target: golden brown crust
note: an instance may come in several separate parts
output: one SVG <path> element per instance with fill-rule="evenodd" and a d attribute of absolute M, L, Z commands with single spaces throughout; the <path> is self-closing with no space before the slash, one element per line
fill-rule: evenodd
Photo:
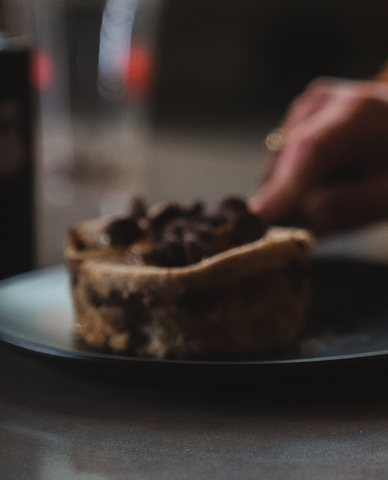
<path fill-rule="evenodd" d="M 82 224 L 70 231 L 66 254 L 72 277 L 72 288 L 78 335 L 95 348 L 138 355 L 180 358 L 209 355 L 248 354 L 265 352 L 292 344 L 303 328 L 308 284 L 308 264 L 313 238 L 306 230 L 297 229 L 271 228 L 263 238 L 249 244 L 231 249 L 186 267 L 166 268 L 127 263 L 128 251 L 105 245 L 102 235 L 104 220 Z M 87 246 L 80 249 L 82 242 Z"/>

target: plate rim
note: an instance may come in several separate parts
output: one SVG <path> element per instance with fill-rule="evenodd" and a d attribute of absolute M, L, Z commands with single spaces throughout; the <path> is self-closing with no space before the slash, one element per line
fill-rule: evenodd
<path fill-rule="evenodd" d="M 388 357 L 388 349 L 345 354 L 332 355 L 317 357 L 284 358 L 263 360 L 230 360 L 178 359 L 143 357 L 92 351 L 73 351 L 25 339 L 3 331 L 0 320 L 0 342 L 17 347 L 26 351 L 48 357 L 81 361 L 112 363 L 121 363 L 125 365 L 137 364 L 150 365 L 182 365 L 203 367 L 207 366 L 228 367 L 243 367 L 254 366 L 258 367 L 273 366 L 323 364 L 328 364 L 372 358 Z M 37 269 L 0 280 L 0 290 L 17 283 L 24 279 L 32 279 L 51 275 L 56 273 L 69 275 L 65 263 Z M 344 257 L 331 257 L 327 259 L 319 257 L 318 262 L 331 263 L 347 263 L 363 265 L 376 265 L 388 269 L 388 265 L 371 261 L 361 261 L 357 259 Z"/>
<path fill-rule="evenodd" d="M 359 359 L 383 357 L 388 357 L 388 349 L 371 352 L 367 352 L 317 357 L 274 359 L 270 360 L 212 360 L 190 359 L 176 359 L 144 357 L 139 357 L 128 355 L 122 355 L 99 352 L 75 352 L 19 338 L 15 336 L 2 332 L 0 327 L 0 342 L 11 345 L 32 353 L 48 357 L 81 361 L 112 363 L 118 363 L 129 365 L 134 363 L 152 365 L 158 364 L 169 365 L 182 365 L 203 367 L 207 366 L 228 367 L 241 367 L 254 366 L 258 367 L 291 365 L 302 364 L 304 365 L 352 361 Z"/>

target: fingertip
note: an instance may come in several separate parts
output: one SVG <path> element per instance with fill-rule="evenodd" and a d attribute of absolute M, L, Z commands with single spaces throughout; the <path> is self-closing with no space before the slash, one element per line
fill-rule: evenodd
<path fill-rule="evenodd" d="M 263 194 L 259 194 L 251 198 L 248 202 L 248 207 L 250 211 L 261 219 L 266 225 L 280 223 L 287 219 L 289 215 L 288 203 L 284 201 L 284 197 L 277 192 L 273 193 L 264 192 Z"/>
<path fill-rule="evenodd" d="M 261 199 L 260 195 L 255 195 L 248 199 L 247 204 L 247 206 L 251 213 L 255 214 L 255 215 L 259 213 L 260 212 L 262 207 L 261 204 Z"/>
<path fill-rule="evenodd" d="M 267 223 L 271 223 L 273 220 L 273 211 L 272 205 L 271 198 L 267 196 L 262 194 L 258 194 L 250 198 L 247 203 L 248 208 L 250 212 L 257 216 Z"/>

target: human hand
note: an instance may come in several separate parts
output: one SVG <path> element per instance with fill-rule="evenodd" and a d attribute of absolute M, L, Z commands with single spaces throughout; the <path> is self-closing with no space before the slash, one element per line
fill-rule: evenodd
<path fill-rule="evenodd" d="M 285 145 L 279 151 L 270 153 L 259 193 L 249 200 L 249 206 L 252 212 L 260 216 L 268 223 L 301 223 L 318 234 L 322 234 L 351 228 L 388 217 L 388 83 L 369 81 L 346 81 L 335 79 L 316 79 L 292 104 L 281 127 L 285 135 Z"/>

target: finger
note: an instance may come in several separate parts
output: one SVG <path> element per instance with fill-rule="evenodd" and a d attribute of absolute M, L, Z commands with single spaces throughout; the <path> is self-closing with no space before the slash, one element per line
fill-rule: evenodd
<path fill-rule="evenodd" d="M 262 170 L 258 184 L 260 186 L 264 184 L 269 181 L 272 176 L 274 171 L 275 171 L 278 158 L 279 154 L 279 152 L 271 152 L 267 157 L 263 170 Z"/>
<path fill-rule="evenodd" d="M 357 227 L 373 222 L 385 219 L 388 219 L 388 175 L 382 177 L 370 179 L 361 182 L 321 187 L 314 189 L 307 194 L 301 206 L 301 211 L 308 227 L 318 234 L 325 234 Z"/>
<path fill-rule="evenodd" d="M 358 115 L 360 109 L 359 102 L 355 102 L 349 95 L 338 95 L 315 115 L 291 130 L 284 149 L 278 153 L 278 157 L 272 169 L 270 178 L 258 194 L 250 200 L 249 205 L 252 211 L 261 216 L 266 221 L 272 223 L 285 220 L 290 216 L 294 215 L 304 194 L 316 185 L 325 181 L 338 171 L 351 164 L 359 156 L 363 125 L 362 116 Z"/>
<path fill-rule="evenodd" d="M 339 170 L 348 163 L 354 154 L 354 141 L 352 131 L 348 131 L 346 125 L 338 125 L 332 124 L 330 128 L 322 129 L 318 126 L 316 131 L 308 133 L 306 128 L 300 138 L 293 138 L 280 154 L 269 179 L 256 196 L 250 199 L 249 206 L 252 212 L 260 216 L 268 223 L 282 222 L 295 214 L 304 195 L 313 187 L 328 178 L 334 171 Z"/>
<path fill-rule="evenodd" d="M 321 110 L 327 102 L 328 102 L 337 94 L 337 90 L 344 84 L 342 80 L 330 78 L 319 78 L 312 81 L 305 90 L 304 92 L 295 98 L 292 102 L 282 123 L 281 127 L 286 130 L 290 130 Z"/>
<path fill-rule="evenodd" d="M 317 79 L 312 81 L 303 93 L 294 99 L 289 108 L 284 120 L 282 122 L 280 130 L 286 135 L 288 131 L 319 111 L 323 108 L 324 104 L 330 100 L 333 96 L 333 89 L 334 79 Z M 270 151 L 266 159 L 264 168 L 259 181 L 259 185 L 266 183 L 272 175 L 276 167 L 279 156 L 279 150 L 271 148 L 267 146 Z M 266 137 L 266 144 L 270 136 L 275 131 L 273 131 Z"/>

